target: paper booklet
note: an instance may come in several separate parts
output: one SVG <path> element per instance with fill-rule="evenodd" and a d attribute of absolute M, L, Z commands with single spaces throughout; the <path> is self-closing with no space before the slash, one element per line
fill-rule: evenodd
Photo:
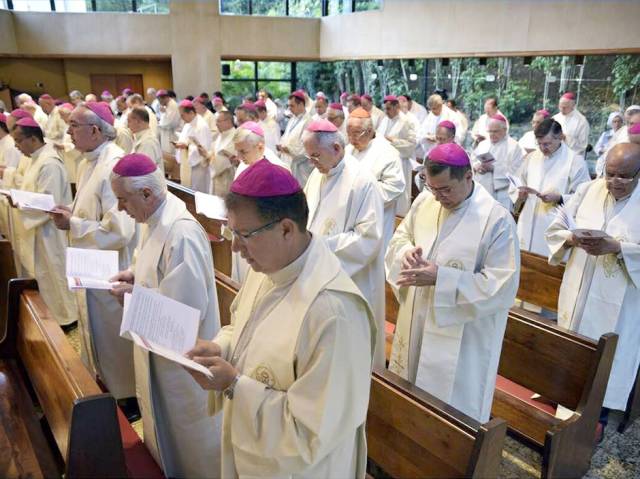
<path fill-rule="evenodd" d="M 488 142 L 486 143 L 482 143 L 477 146 L 473 152 L 473 156 L 479 161 L 483 163 L 487 163 L 496 160 L 490 152 L 490 146 Z"/>
<path fill-rule="evenodd" d="M 92 289 L 111 290 L 116 283 L 110 283 L 109 279 L 114 276 L 119 272 L 118 259 L 118 251 L 106 250 L 86 249 L 67 247 L 66 252 L 66 273 L 69 290 L 80 289 Z"/>
<path fill-rule="evenodd" d="M 221 197 L 195 191 L 195 202 L 196 212 L 209 218 L 226 221 L 227 217 L 227 213 L 224 201 Z"/>
<path fill-rule="evenodd" d="M 572 216 L 567 212 L 565 207 L 563 205 L 556 207 L 556 216 L 564 227 L 575 235 L 579 239 L 600 239 L 610 236 L 605 231 L 592 229 L 578 228 Z"/>
<path fill-rule="evenodd" d="M 212 373 L 204 366 L 184 356 L 196 343 L 200 319 L 200 311 L 163 295 L 153 290 L 135 284 L 132 294 L 125 294 L 123 316 L 120 332 L 120 336 L 133 340 L 140 347 L 212 378 Z"/>
<path fill-rule="evenodd" d="M 475 158 L 479 161 L 483 163 L 489 163 L 495 161 L 495 159 L 491 153 L 487 152 L 486 153 L 478 154 L 475 155 Z"/>
<path fill-rule="evenodd" d="M 52 211 L 56 205 L 54 198 L 51 194 L 44 194 L 21 190 L 11 189 L 10 194 L 12 202 L 20 209 L 41 211 L 48 212 Z"/>

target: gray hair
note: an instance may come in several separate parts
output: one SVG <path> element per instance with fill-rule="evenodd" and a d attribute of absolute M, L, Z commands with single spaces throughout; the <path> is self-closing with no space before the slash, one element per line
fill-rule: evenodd
<path fill-rule="evenodd" d="M 89 123 L 96 125 L 99 129 L 102 134 L 109 140 L 114 140 L 117 136 L 117 132 L 114 126 L 101 119 L 98 115 L 88 108 L 83 104 L 78 106 L 81 107 L 85 110 L 85 114 L 88 115 L 88 119 Z"/>
<path fill-rule="evenodd" d="M 238 128 L 235 133 L 233 138 L 233 142 L 236 143 L 247 141 L 252 145 L 255 146 L 261 143 L 265 143 L 264 137 L 260 136 L 249 130 L 244 128 Z"/>
<path fill-rule="evenodd" d="M 83 98 L 83 96 L 81 92 L 77 90 L 74 90 L 69 93 L 70 100 L 71 99 L 77 99 L 82 100 Z"/>
<path fill-rule="evenodd" d="M 314 137 L 322 149 L 329 150 L 327 149 L 332 149 L 333 145 L 338 144 L 344 149 L 345 143 L 343 136 L 338 132 L 313 132 L 305 131 L 303 137 L 303 141 L 310 137 Z"/>
<path fill-rule="evenodd" d="M 151 94 L 155 95 L 157 92 L 158 91 L 154 88 L 152 87 L 148 87 L 146 91 L 147 94 Z"/>
<path fill-rule="evenodd" d="M 144 101 L 143 96 L 137 93 L 135 93 L 126 98 L 126 103 L 130 105 L 137 104 L 144 106 Z"/>
<path fill-rule="evenodd" d="M 350 117 L 348 121 L 357 121 L 359 122 L 361 127 L 365 130 L 374 130 L 372 118 L 368 117 L 369 118 Z"/>
<path fill-rule="evenodd" d="M 432 94 L 427 100 L 427 107 L 431 109 L 432 108 L 437 105 L 442 105 L 444 102 L 441 96 L 437 94 Z"/>
<path fill-rule="evenodd" d="M 155 168 L 157 169 L 148 174 L 140 176 L 128 177 L 122 176 L 112 171 L 110 175 L 110 180 L 111 182 L 122 177 L 123 183 L 123 187 L 127 192 L 132 193 L 143 190 L 145 188 L 149 188 L 155 197 L 162 197 L 166 195 L 167 191 L 167 186 L 163 171 L 159 168 Z"/>
<path fill-rule="evenodd" d="M 32 98 L 29 94 L 25 93 L 22 93 L 16 96 L 16 98 L 17 103 L 21 105 L 25 103 L 32 102 L 33 104 L 33 100 Z"/>

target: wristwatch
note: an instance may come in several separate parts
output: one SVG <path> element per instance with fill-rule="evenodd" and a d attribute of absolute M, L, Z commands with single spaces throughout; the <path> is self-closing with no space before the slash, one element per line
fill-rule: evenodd
<path fill-rule="evenodd" d="M 241 375 L 239 374 L 234 378 L 229 386 L 223 390 L 223 394 L 227 399 L 232 400 L 234 395 L 234 389 Z"/>

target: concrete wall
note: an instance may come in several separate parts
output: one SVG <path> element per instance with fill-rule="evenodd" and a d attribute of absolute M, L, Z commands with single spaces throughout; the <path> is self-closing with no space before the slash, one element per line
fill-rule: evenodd
<path fill-rule="evenodd" d="M 640 30 L 637 25 L 640 18 L 640 2 L 636 0 L 615 1 L 589 0 L 384 0 L 382 10 L 322 18 L 320 56 L 322 60 L 350 58 L 414 58 L 456 56 L 493 56 L 528 53 L 551 54 L 560 52 L 611 53 L 631 49 L 640 50 Z"/>

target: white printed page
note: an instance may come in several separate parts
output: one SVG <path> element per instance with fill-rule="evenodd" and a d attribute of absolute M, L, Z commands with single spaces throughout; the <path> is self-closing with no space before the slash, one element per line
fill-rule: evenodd
<path fill-rule="evenodd" d="M 225 220 L 227 219 L 227 212 L 223 199 L 215 195 L 211 195 L 200 192 L 195 192 L 195 200 L 196 212 L 212 219 Z"/>
<path fill-rule="evenodd" d="M 195 346 L 199 325 L 200 311 L 184 304 L 162 295 L 156 291 L 135 285 L 131 297 L 127 302 L 121 326 L 121 337 L 130 332 L 136 333 L 146 341 L 168 349 L 182 356 Z"/>
<path fill-rule="evenodd" d="M 118 252 L 111 250 L 86 249 L 67 247 L 66 252 L 66 276 L 71 278 L 90 279 L 108 282 L 107 281 L 118 273 Z"/>
<path fill-rule="evenodd" d="M 13 203 L 17 205 L 21 209 L 28 209 L 48 212 L 53 210 L 56 206 L 54 198 L 51 194 L 43 194 L 20 190 L 11 189 L 10 193 Z"/>

